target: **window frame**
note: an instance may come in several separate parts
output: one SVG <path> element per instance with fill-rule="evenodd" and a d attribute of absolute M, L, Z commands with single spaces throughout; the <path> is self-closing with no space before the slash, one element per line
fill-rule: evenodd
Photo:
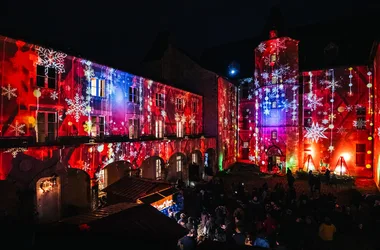
<path fill-rule="evenodd" d="M 138 104 L 139 100 L 139 92 L 138 94 L 139 89 L 136 87 L 130 86 L 128 90 L 129 90 L 128 99 L 130 103 Z"/>
<path fill-rule="evenodd" d="M 156 99 L 156 103 L 155 101 L 156 107 L 163 108 L 164 110 L 165 106 L 165 95 L 162 93 L 156 93 L 155 97 Z"/>
<path fill-rule="evenodd" d="M 43 88 L 52 89 L 56 90 L 57 88 L 58 76 L 59 74 L 55 68 L 46 67 L 41 65 L 37 65 L 36 70 L 36 86 L 39 87 Z M 48 80 L 52 80 L 54 83 L 54 87 L 50 87 L 49 85 L 50 81 Z M 42 87 L 39 83 L 39 79 L 43 79 L 43 80 L 44 83 Z M 50 72 L 54 72 L 54 77 L 50 75 Z M 47 68 L 48 73 L 46 76 L 45 71 Z M 41 70 L 43 72 L 38 72 Z"/>
<path fill-rule="evenodd" d="M 155 122 L 155 137 L 158 138 L 163 138 L 164 136 L 164 125 L 162 120 L 160 119 L 156 119 Z"/>
<path fill-rule="evenodd" d="M 183 111 L 184 107 L 184 98 L 181 98 L 177 97 L 176 100 L 175 104 L 176 108 L 176 110 L 181 111 Z"/>
<path fill-rule="evenodd" d="M 105 79 L 101 79 L 93 77 L 90 81 L 90 94 L 92 97 L 105 98 L 106 96 L 106 81 Z"/>
<path fill-rule="evenodd" d="M 38 136 L 37 140 L 39 141 L 37 142 L 45 142 L 54 141 L 57 139 L 58 133 L 58 116 L 57 112 L 51 111 L 38 111 L 37 114 L 37 133 L 36 137 Z M 49 132 L 49 124 L 53 124 L 54 126 L 53 139 L 50 140 L 49 137 L 50 138 L 49 134 L 53 134 Z M 38 118 L 39 114 L 43 114 L 44 116 L 44 122 L 42 123 L 38 121 L 40 121 Z M 53 114 L 54 116 L 54 122 L 49 122 L 49 114 Z M 43 127 L 44 131 L 43 133 L 39 130 L 42 128 L 40 128 L 43 123 L 44 129 Z M 40 137 L 42 133 L 43 135 L 44 140 L 40 140 Z"/>

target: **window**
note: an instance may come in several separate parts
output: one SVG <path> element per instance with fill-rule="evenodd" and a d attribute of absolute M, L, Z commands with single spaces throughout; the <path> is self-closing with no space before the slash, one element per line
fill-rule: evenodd
<path fill-rule="evenodd" d="M 193 113 L 197 113 L 198 109 L 198 100 L 193 100 L 192 105 L 192 111 Z"/>
<path fill-rule="evenodd" d="M 156 120 L 155 123 L 155 134 L 156 138 L 162 138 L 163 136 L 163 121 L 161 120 Z"/>
<path fill-rule="evenodd" d="M 138 89 L 134 87 L 129 87 L 129 102 L 134 103 L 138 103 Z"/>
<path fill-rule="evenodd" d="M 37 117 L 37 134 L 36 136 L 39 142 L 55 141 L 57 134 L 57 114 L 54 112 L 38 112 Z"/>
<path fill-rule="evenodd" d="M 161 169 L 162 171 L 161 161 L 160 159 L 156 159 L 156 179 L 161 179 L 162 177 L 162 176 Z"/>
<path fill-rule="evenodd" d="M 91 91 L 91 95 L 94 96 L 101 97 L 105 97 L 105 80 L 103 79 L 92 78 L 90 83 L 91 85 L 90 87 Z"/>
<path fill-rule="evenodd" d="M 366 108 L 364 107 L 357 107 L 356 110 L 356 115 L 359 116 L 365 116 L 366 114 Z"/>
<path fill-rule="evenodd" d="M 176 164 L 177 172 L 181 172 L 182 170 L 183 165 L 182 164 L 182 158 L 179 154 L 179 156 L 176 156 Z"/>
<path fill-rule="evenodd" d="M 100 116 L 91 116 L 91 123 L 90 136 L 95 137 L 103 137 L 105 132 L 105 121 L 104 117 Z"/>
<path fill-rule="evenodd" d="M 356 166 L 365 166 L 365 162 L 366 148 L 366 144 L 356 144 Z"/>
<path fill-rule="evenodd" d="M 129 135 L 129 139 L 137 139 L 139 135 L 139 120 L 137 119 L 129 119 L 129 124 L 128 129 Z"/>
<path fill-rule="evenodd" d="M 176 98 L 176 109 L 179 110 L 183 110 L 184 106 L 184 100 L 181 98 Z"/>
<path fill-rule="evenodd" d="M 156 93 L 156 106 L 162 108 L 166 107 L 165 106 L 164 94 L 160 93 Z"/>
<path fill-rule="evenodd" d="M 272 132 L 271 130 L 271 139 L 273 140 L 277 140 L 278 134 L 277 135 L 277 130 L 273 130 Z"/>
<path fill-rule="evenodd" d="M 177 125 L 176 126 L 176 133 L 177 137 L 183 137 L 184 130 L 183 125 L 184 124 L 180 121 L 176 122 Z"/>
<path fill-rule="evenodd" d="M 194 135 L 198 133 L 197 128 L 196 122 L 192 122 L 194 123 L 191 123 L 190 127 L 191 131 L 192 132 L 190 133 Z"/>
<path fill-rule="evenodd" d="M 197 164 L 198 164 L 198 157 L 197 153 L 192 153 L 192 163 Z"/>
<path fill-rule="evenodd" d="M 55 69 L 53 68 L 47 68 L 43 66 L 37 65 L 37 70 L 36 83 L 38 87 L 54 89 L 56 89 L 57 75 L 57 73 Z M 46 73 L 47 71 L 47 75 Z"/>

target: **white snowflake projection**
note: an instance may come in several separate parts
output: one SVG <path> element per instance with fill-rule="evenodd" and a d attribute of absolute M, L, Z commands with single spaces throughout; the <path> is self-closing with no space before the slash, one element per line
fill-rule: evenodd
<path fill-rule="evenodd" d="M 333 152 L 335 148 L 333 147 L 335 146 L 331 145 L 328 147 L 328 150 L 331 154 Z"/>
<path fill-rule="evenodd" d="M 6 96 L 8 99 L 9 100 L 13 97 L 17 97 L 17 94 L 15 93 L 17 90 L 17 88 L 11 88 L 13 87 L 9 84 L 8 83 L 7 87 L 2 87 L 2 96 Z"/>
<path fill-rule="evenodd" d="M 287 48 L 285 42 L 287 41 L 284 39 L 277 39 L 276 46 L 277 49 L 285 49 Z"/>
<path fill-rule="evenodd" d="M 342 126 L 338 128 L 337 129 L 337 133 L 342 135 L 342 134 L 346 132 L 346 129 Z"/>
<path fill-rule="evenodd" d="M 249 155 L 249 159 L 250 161 L 254 161 L 255 157 L 253 155 Z"/>
<path fill-rule="evenodd" d="M 56 70 L 59 73 L 63 73 L 65 72 L 64 65 L 64 59 L 68 56 L 64 53 L 58 52 L 51 49 L 47 49 L 42 47 L 37 47 L 36 50 L 38 55 L 38 59 L 37 64 L 45 67 L 45 75 L 48 76 L 48 68 L 52 68 Z"/>
<path fill-rule="evenodd" d="M 324 133 L 327 128 L 323 127 L 324 126 L 319 126 L 319 124 L 313 122 L 311 127 L 307 127 L 306 130 L 307 131 L 304 137 L 308 138 L 312 142 L 318 142 L 319 140 L 324 138 L 327 139 L 327 138 Z"/>
<path fill-rule="evenodd" d="M 181 123 L 184 123 L 182 124 L 186 123 L 186 119 L 187 119 L 185 114 L 184 113 L 181 117 Z"/>
<path fill-rule="evenodd" d="M 86 172 L 90 171 L 91 169 L 91 168 L 90 164 L 86 162 L 87 163 L 84 163 L 82 170 Z"/>
<path fill-rule="evenodd" d="M 357 119 L 359 120 L 353 121 L 353 126 L 357 128 L 358 129 L 362 129 L 366 127 L 366 122 L 368 122 L 362 119 Z"/>
<path fill-rule="evenodd" d="M 282 110 L 286 112 L 288 112 L 289 108 L 290 108 L 290 104 L 286 98 L 283 102 L 282 100 Z"/>
<path fill-rule="evenodd" d="M 5 153 L 12 153 L 10 154 L 14 157 L 12 158 L 16 158 L 16 157 L 18 154 L 19 153 L 25 152 L 28 149 L 24 148 L 11 148 L 7 150 L 6 149 Z"/>
<path fill-rule="evenodd" d="M 322 121 L 322 125 L 323 124 L 325 125 L 329 123 L 329 120 L 327 119 L 323 119 Z"/>
<path fill-rule="evenodd" d="M 330 81 L 324 81 L 325 86 L 326 84 L 326 89 L 330 89 L 330 87 L 333 92 L 334 92 L 336 88 L 342 87 L 340 86 L 342 85 L 338 84 L 338 81 L 332 80 Z"/>
<path fill-rule="evenodd" d="M 10 132 L 14 132 L 16 137 L 20 135 L 25 134 L 24 128 L 25 130 L 25 124 L 19 124 L 16 120 L 15 125 L 9 124 L 9 126 L 11 130 Z"/>
<path fill-rule="evenodd" d="M 265 43 L 260 43 L 257 48 L 259 52 L 260 51 L 261 53 L 266 50 L 266 46 Z"/>
<path fill-rule="evenodd" d="M 260 86 L 258 79 L 255 79 L 254 84 L 256 88 L 259 88 Z"/>
<path fill-rule="evenodd" d="M 138 152 L 136 151 L 130 151 L 130 157 L 136 158 Z"/>
<path fill-rule="evenodd" d="M 248 100 L 252 100 L 252 95 L 250 93 L 247 98 Z"/>
<path fill-rule="evenodd" d="M 84 75 L 86 78 L 89 83 L 94 76 L 95 78 L 95 74 L 93 68 L 91 66 L 91 62 L 88 63 L 90 64 L 86 64 L 84 70 Z"/>
<path fill-rule="evenodd" d="M 79 95 L 77 92 L 73 100 L 71 99 L 65 99 L 68 105 L 69 106 L 67 112 L 66 110 L 66 115 L 73 115 L 77 123 L 82 115 L 85 116 L 89 114 L 91 110 L 91 108 L 89 105 L 89 100 L 85 100 L 83 96 L 79 96 Z"/>
<path fill-rule="evenodd" d="M 197 122 L 195 120 L 195 116 L 193 115 L 191 115 L 189 121 L 190 124 L 194 124 Z"/>
<path fill-rule="evenodd" d="M 224 118 L 224 125 L 227 126 L 228 124 L 228 119 L 226 118 Z"/>
<path fill-rule="evenodd" d="M 161 116 L 165 118 L 167 115 L 165 110 L 161 110 Z"/>
<path fill-rule="evenodd" d="M 316 94 L 312 94 L 307 97 L 307 101 L 308 101 L 307 107 L 311 108 L 311 112 L 312 111 L 316 110 L 318 106 L 323 106 L 323 104 L 321 103 L 323 99 L 323 97 L 318 98 Z"/>
<path fill-rule="evenodd" d="M 349 105 L 345 107 L 345 109 L 347 112 L 351 112 L 353 110 L 353 106 L 351 105 Z"/>
<path fill-rule="evenodd" d="M 55 91 L 54 91 L 50 93 L 50 98 L 54 100 L 58 99 L 58 93 Z"/>

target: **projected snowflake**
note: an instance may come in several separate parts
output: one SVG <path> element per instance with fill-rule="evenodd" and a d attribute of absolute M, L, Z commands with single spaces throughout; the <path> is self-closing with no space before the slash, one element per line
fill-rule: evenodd
<path fill-rule="evenodd" d="M 25 124 L 20 124 L 16 121 L 15 125 L 11 125 L 11 123 L 9 126 L 11 130 L 11 132 L 14 132 L 15 134 L 15 136 L 19 136 L 20 135 L 25 134 L 24 128 L 25 130 Z"/>
<path fill-rule="evenodd" d="M 12 153 L 10 154 L 14 157 L 12 158 L 16 158 L 16 157 L 18 154 L 19 153 L 25 152 L 28 149 L 24 148 L 11 148 L 7 150 L 6 149 L 5 153 Z"/>
<path fill-rule="evenodd" d="M 366 124 L 367 121 L 366 121 L 362 119 L 357 119 L 359 120 L 353 121 L 353 126 L 357 128 L 357 129 L 361 129 L 365 128 Z"/>
<path fill-rule="evenodd" d="M 307 131 L 304 137 L 307 138 L 313 142 L 318 142 L 319 140 L 324 138 L 327 139 L 327 138 L 324 134 L 324 133 L 327 128 L 323 127 L 324 126 L 319 126 L 319 124 L 313 122 L 311 127 L 307 127 L 306 130 Z"/>
<path fill-rule="evenodd" d="M 36 50 L 38 55 L 38 59 L 37 64 L 45 67 L 45 75 L 48 76 L 48 68 L 52 68 L 56 70 L 59 73 L 63 73 L 65 72 L 64 65 L 64 59 L 65 59 L 67 55 L 63 53 L 55 51 L 51 49 L 47 49 L 42 47 L 37 47 Z"/>
<path fill-rule="evenodd" d="M 6 96 L 8 99 L 9 100 L 13 97 L 17 97 L 17 94 L 15 93 L 17 90 L 17 88 L 12 88 L 10 84 L 8 84 L 7 87 L 2 87 L 2 96 Z"/>
<path fill-rule="evenodd" d="M 89 101 L 84 99 L 84 97 L 79 95 L 77 92 L 73 100 L 71 99 L 65 99 L 69 107 L 67 111 L 66 110 L 66 115 L 73 115 L 77 123 L 82 115 L 85 116 L 89 114 L 91 110 L 91 108 L 89 105 Z"/>
<path fill-rule="evenodd" d="M 307 105 L 307 106 L 312 109 L 310 110 L 312 111 L 317 110 L 315 109 L 319 106 L 323 106 L 323 104 L 321 103 L 323 99 L 323 97 L 318 98 L 316 94 L 313 94 L 307 97 L 308 104 Z"/>

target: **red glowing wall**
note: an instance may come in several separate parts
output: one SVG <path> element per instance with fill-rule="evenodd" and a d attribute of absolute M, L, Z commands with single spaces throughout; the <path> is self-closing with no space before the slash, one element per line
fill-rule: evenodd
<path fill-rule="evenodd" d="M 102 142 L 106 138 L 113 138 L 113 141 L 140 140 L 146 141 L 164 137 L 173 138 L 181 138 L 187 135 L 199 138 L 203 131 L 202 116 L 202 97 L 179 89 L 82 59 L 67 55 L 63 53 L 0 36 L 1 74 L 0 136 L 4 138 L 32 138 L 35 148 L 29 147 L 25 153 L 40 158 L 49 157 L 49 152 L 54 149 L 54 145 L 66 138 L 90 137 Z M 74 151 L 69 161 L 71 167 L 87 168 L 86 164 L 91 164 L 91 171 L 110 160 L 109 151 L 120 155 L 112 160 L 128 159 L 138 167 L 144 158 L 154 155 L 160 156 L 166 160 L 173 153 L 197 149 L 204 151 L 203 146 L 215 146 L 215 139 L 183 140 L 181 146 L 173 146 L 173 142 L 165 142 L 165 149 L 160 148 L 160 141 L 148 142 L 124 143 L 118 146 L 121 151 L 116 153 L 117 143 L 98 144 L 96 152 L 99 156 L 92 160 L 92 147 L 82 145 Z M 10 148 L 0 153 L 0 179 L 4 179 L 11 168 L 11 160 L 25 148 Z M 44 145 L 52 145 L 49 151 Z M 90 163 L 83 160 L 91 158 Z M 184 150 L 184 144 L 188 148 L 184 151 L 177 150 Z"/>
<path fill-rule="evenodd" d="M 374 129 L 374 146 L 373 155 L 374 159 L 373 166 L 372 165 L 373 169 L 374 180 L 377 186 L 380 188 L 380 125 L 379 127 L 380 121 L 380 85 L 379 87 L 380 81 L 380 43 L 377 48 L 376 54 L 374 60 L 374 123 L 376 126 Z"/>
<path fill-rule="evenodd" d="M 222 170 L 228 168 L 232 164 L 236 162 L 237 156 L 237 87 L 231 83 L 227 81 L 220 76 L 218 79 L 218 107 L 219 111 L 218 122 L 218 146 L 219 150 L 218 161 L 219 169 Z"/>
<path fill-rule="evenodd" d="M 322 170 L 328 166 L 332 171 L 341 166 L 340 158 L 342 155 L 345 162 L 343 163 L 346 173 L 350 175 L 371 177 L 372 173 L 373 160 L 373 143 L 374 139 L 373 130 L 374 126 L 373 115 L 373 107 L 374 103 L 372 91 L 372 72 L 366 67 L 360 66 L 358 67 L 340 68 L 307 72 L 303 72 L 303 78 L 304 92 L 303 96 L 304 116 L 304 165 L 300 167 L 306 169 L 306 161 L 311 159 L 315 170 Z M 342 174 L 338 169 L 336 174 Z"/>

